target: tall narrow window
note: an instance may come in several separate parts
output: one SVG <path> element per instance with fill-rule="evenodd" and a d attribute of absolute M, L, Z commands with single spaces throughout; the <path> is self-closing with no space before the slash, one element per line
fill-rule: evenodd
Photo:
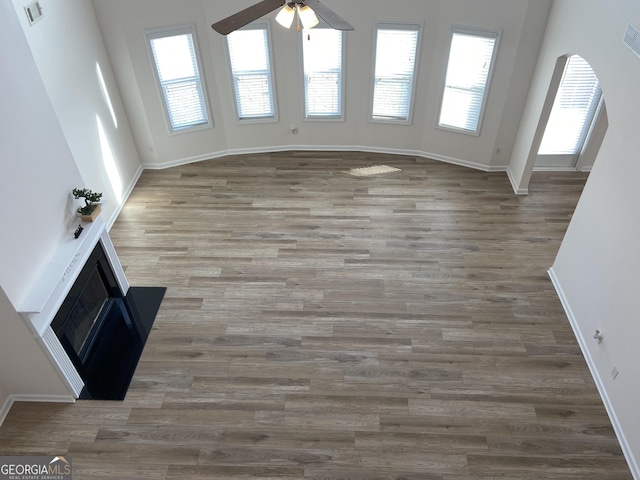
<path fill-rule="evenodd" d="M 410 123 L 411 119 L 420 30 L 420 24 L 377 24 L 372 111 L 372 120 Z"/>
<path fill-rule="evenodd" d="M 267 24 L 256 24 L 233 32 L 226 37 L 234 91 L 237 117 L 239 121 L 259 119 L 275 119 L 276 115 L 275 107 L 273 81 L 271 69 L 268 28 Z"/>
<path fill-rule="evenodd" d="M 499 32 L 495 31 L 487 31 L 458 27 L 454 27 L 452 33 L 448 64 L 439 120 L 439 126 L 455 129 L 466 133 L 479 134 L 482 116 L 486 102 L 488 88 L 495 59 L 495 53 L 498 42 Z"/>
<path fill-rule="evenodd" d="M 561 83 L 556 95 L 552 109 L 539 150 L 539 155 L 578 155 L 582 148 L 601 96 L 601 91 L 598 79 L 591 67 L 582 57 L 575 55 L 569 58 L 566 64 Z"/>
<path fill-rule="evenodd" d="M 343 32 L 329 28 L 321 28 L 317 27 L 312 30 L 302 30 L 303 52 L 304 84 L 305 117 L 319 119 L 323 118 L 330 119 L 342 119 L 343 79 Z"/>
<path fill-rule="evenodd" d="M 157 82 L 162 93 L 164 110 L 166 114 L 171 132 L 183 131 L 194 128 L 210 126 L 205 89 L 200 77 L 200 73 L 194 27 L 184 27 L 146 32 Z"/>

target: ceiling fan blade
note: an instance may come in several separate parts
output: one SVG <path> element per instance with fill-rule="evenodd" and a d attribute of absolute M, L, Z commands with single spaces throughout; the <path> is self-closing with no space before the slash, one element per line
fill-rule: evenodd
<path fill-rule="evenodd" d="M 349 31 L 355 28 L 318 0 L 304 0 L 304 4 L 308 6 L 332 28 L 338 30 L 342 30 Z"/>
<path fill-rule="evenodd" d="M 282 0 L 262 0 L 262 1 L 213 24 L 211 26 L 214 30 L 221 34 L 226 35 L 242 27 L 284 5 L 286 1 Z"/>

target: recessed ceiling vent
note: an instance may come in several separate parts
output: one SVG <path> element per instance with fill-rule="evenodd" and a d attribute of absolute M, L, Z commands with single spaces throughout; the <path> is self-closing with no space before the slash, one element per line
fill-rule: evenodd
<path fill-rule="evenodd" d="M 41 19 L 43 15 L 42 8 L 37 0 L 24 7 L 30 25 L 32 25 Z"/>
<path fill-rule="evenodd" d="M 640 58 L 640 30 L 633 25 L 629 24 L 626 32 L 624 38 L 624 44 L 631 49 L 631 51 L 635 53 Z"/>

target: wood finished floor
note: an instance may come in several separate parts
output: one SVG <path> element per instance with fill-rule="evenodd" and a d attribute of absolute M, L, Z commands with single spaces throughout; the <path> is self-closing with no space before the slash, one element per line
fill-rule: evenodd
<path fill-rule="evenodd" d="M 291 152 L 280 154 L 236 156 L 158 171 L 145 171 L 110 233 L 132 285 L 169 287 L 125 402 L 78 401 L 74 405 L 15 403 L 0 432 L 1 454 L 70 455 L 76 479 L 263 479 L 352 480 L 632 479 L 592 378 L 546 272 L 553 261 L 586 179 L 585 174 L 534 174 L 529 196 L 515 196 L 505 173 L 485 173 L 419 158 L 372 154 Z M 353 177 L 345 170 L 380 164 L 401 168 L 400 172 L 371 177 Z"/>

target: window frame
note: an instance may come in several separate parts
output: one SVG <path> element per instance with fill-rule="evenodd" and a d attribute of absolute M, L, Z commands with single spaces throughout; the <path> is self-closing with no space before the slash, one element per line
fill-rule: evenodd
<path fill-rule="evenodd" d="M 449 36 L 449 41 L 446 58 L 444 65 L 445 66 L 442 81 L 442 85 L 440 97 L 440 104 L 436 120 L 436 128 L 444 130 L 474 136 L 480 136 L 485 112 L 498 55 L 502 29 L 492 29 L 459 25 L 452 25 Z M 447 77 L 453 39 L 455 34 L 465 35 L 495 39 L 494 43 L 491 61 L 487 74 L 487 79 L 484 87 L 481 105 L 478 116 L 477 125 L 475 130 L 471 130 L 443 124 L 440 121 L 444 104 L 444 97 L 447 86 Z"/>
<path fill-rule="evenodd" d="M 271 100 L 273 107 L 273 115 L 269 116 L 251 117 L 241 117 L 238 102 L 238 96 L 236 90 L 235 77 L 234 72 L 232 67 L 231 54 L 229 47 L 228 35 L 224 37 L 225 51 L 233 104 L 236 123 L 237 125 L 245 124 L 268 123 L 279 122 L 276 81 L 274 73 L 273 46 L 270 23 L 263 21 L 255 21 L 237 30 L 239 31 L 256 30 L 265 30 L 267 45 L 267 59 L 269 63 L 269 77 L 271 85 Z"/>
<path fill-rule="evenodd" d="M 195 25 L 191 24 L 188 25 L 174 26 L 165 28 L 144 30 L 144 34 L 152 70 L 164 116 L 167 128 L 170 135 L 174 135 L 212 128 L 214 126 L 205 79 L 203 76 L 203 71 Z M 185 34 L 191 35 L 191 41 L 193 48 L 193 55 L 195 59 L 197 71 L 197 83 L 200 89 L 206 117 L 206 122 L 188 125 L 174 129 L 171 122 L 171 117 L 169 113 L 169 106 L 167 103 L 155 58 L 151 41 L 155 39 L 176 36 Z"/>
<path fill-rule="evenodd" d="M 321 22 L 311 30 L 302 29 L 299 36 L 300 46 L 300 59 L 301 79 L 302 87 L 301 91 L 302 95 L 302 111 L 303 121 L 338 122 L 343 122 L 345 119 L 345 110 L 346 100 L 345 96 L 346 74 L 346 48 L 347 36 L 344 31 L 336 30 L 331 27 L 323 21 L 319 21 Z M 304 60 L 304 43 L 307 34 L 314 35 L 312 34 L 319 29 L 331 30 L 337 32 L 341 35 L 341 44 L 339 82 L 340 80 L 339 93 L 339 100 L 338 102 L 340 111 L 339 115 L 330 115 L 314 114 L 308 115 L 307 112 L 306 78 Z"/>
<path fill-rule="evenodd" d="M 370 91 L 370 99 L 369 122 L 374 123 L 380 123 L 400 125 L 411 125 L 413 122 L 413 116 L 415 108 L 417 84 L 417 79 L 419 71 L 419 62 L 421 49 L 423 22 L 395 22 L 381 21 L 375 23 L 373 33 L 372 64 Z M 410 97 L 406 119 L 387 117 L 378 117 L 374 116 L 374 108 L 376 77 L 376 65 L 378 46 L 378 32 L 381 30 L 404 30 L 417 32 L 415 58 L 412 75 L 412 83 L 410 91 Z"/>

